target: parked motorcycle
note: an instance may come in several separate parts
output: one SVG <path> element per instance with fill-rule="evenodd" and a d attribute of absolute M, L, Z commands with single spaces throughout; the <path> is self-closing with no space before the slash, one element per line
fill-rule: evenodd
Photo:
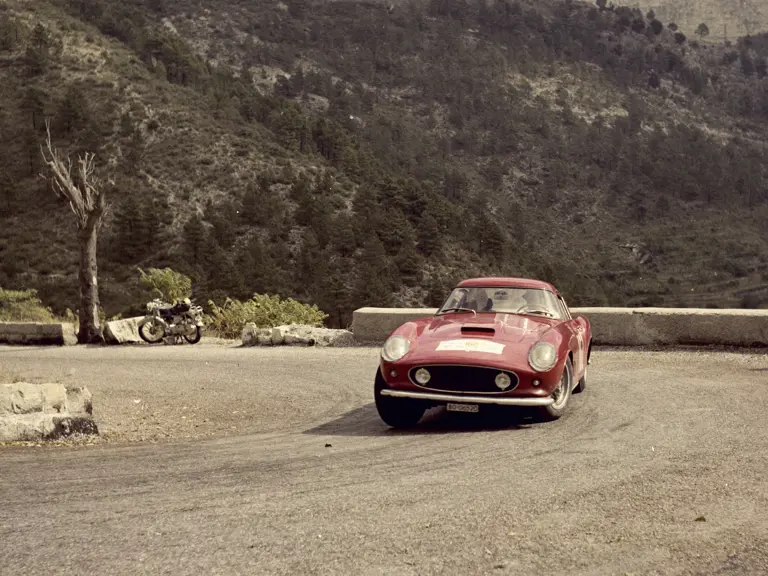
<path fill-rule="evenodd" d="M 141 338 L 147 343 L 156 343 L 166 338 L 171 337 L 177 339 L 184 338 L 188 343 L 193 344 L 199 342 L 202 336 L 203 320 L 203 311 L 201 306 L 193 305 L 187 297 L 185 300 L 172 305 L 159 299 L 155 299 L 147 304 L 147 315 L 138 323 L 138 331 Z"/>

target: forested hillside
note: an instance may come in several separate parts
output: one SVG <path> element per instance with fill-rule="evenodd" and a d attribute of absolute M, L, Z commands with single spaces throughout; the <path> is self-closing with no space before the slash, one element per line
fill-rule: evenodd
<path fill-rule="evenodd" d="M 432 305 L 458 277 L 481 274 L 529 275 L 557 282 L 572 305 L 758 306 L 768 302 L 768 148 L 768 36 L 755 36 L 731 45 L 702 45 L 639 10 L 565 1 L 435 0 L 409 3 L 132 0 L 120 3 L 97 0 L 9 0 L 0 6 L 0 133 L 0 209 L 0 287 L 34 287 L 57 312 L 77 305 L 77 256 L 72 215 L 43 178 L 39 147 L 49 118 L 55 145 L 72 152 L 95 150 L 111 206 L 100 247 L 102 305 L 108 315 L 133 313 L 140 304 L 136 267 L 169 266 L 192 275 L 198 302 L 272 292 L 319 304 L 334 325 L 346 325 L 360 305 Z"/>

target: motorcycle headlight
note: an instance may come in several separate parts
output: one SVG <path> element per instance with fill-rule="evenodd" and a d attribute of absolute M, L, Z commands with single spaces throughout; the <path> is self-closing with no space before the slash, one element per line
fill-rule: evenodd
<path fill-rule="evenodd" d="M 402 336 L 398 336 L 396 335 L 389 338 L 385 343 L 382 349 L 381 354 L 385 361 L 392 362 L 397 361 L 407 354 L 410 347 L 410 343 L 408 339 Z"/>
<path fill-rule="evenodd" d="M 557 352 L 555 348 L 551 343 L 545 342 L 539 342 L 530 348 L 528 361 L 531 367 L 538 372 L 545 372 L 550 370 L 557 364 Z"/>

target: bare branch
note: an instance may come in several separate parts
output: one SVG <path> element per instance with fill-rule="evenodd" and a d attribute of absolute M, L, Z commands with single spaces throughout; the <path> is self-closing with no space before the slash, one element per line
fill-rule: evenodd
<path fill-rule="evenodd" d="M 99 182 L 94 174 L 95 169 L 94 162 L 95 155 L 87 151 L 84 156 L 78 158 L 78 166 L 75 178 L 72 173 L 72 160 L 67 156 L 64 160 L 51 144 L 50 122 L 46 119 L 46 148 L 41 147 L 43 158 L 53 175 L 54 191 L 67 199 L 77 219 L 79 229 L 88 229 L 92 226 L 100 226 L 105 210 L 104 196 Z"/>

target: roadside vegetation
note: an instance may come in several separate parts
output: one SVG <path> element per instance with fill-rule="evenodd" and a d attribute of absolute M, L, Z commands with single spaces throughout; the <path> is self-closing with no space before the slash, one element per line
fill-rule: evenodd
<path fill-rule="evenodd" d="M 36 291 L 32 289 L 24 290 L 8 290 L 0 288 L 0 322 L 36 322 L 53 323 L 57 321 L 51 310 L 44 306 L 37 295 Z"/>
<path fill-rule="evenodd" d="M 258 328 L 276 327 L 281 325 L 300 324 L 319 327 L 328 316 L 314 305 L 309 305 L 289 298 L 283 299 L 276 295 L 266 295 L 254 294 L 252 298 L 243 302 L 228 298 L 221 308 L 213 302 L 209 302 L 211 312 L 206 318 L 207 325 L 216 333 L 224 338 L 239 338 L 245 326 L 250 323 L 254 323 Z"/>
<path fill-rule="evenodd" d="M 245 326 L 251 322 L 262 328 L 293 324 L 300 324 L 318 327 L 322 326 L 328 315 L 313 304 L 302 303 L 291 298 L 282 298 L 278 295 L 255 294 L 245 301 L 229 298 L 220 306 L 212 301 L 207 302 L 209 311 L 204 317 L 206 335 L 229 339 L 239 339 Z M 58 317 L 45 307 L 33 289 L 20 291 L 0 289 L 0 322 L 43 322 L 47 323 L 70 322 L 78 326 L 78 318 L 68 310 L 65 315 Z M 135 302 L 134 309 L 139 310 L 145 306 L 147 300 L 157 298 L 172 304 L 192 295 L 192 281 L 188 276 L 168 268 L 161 269 L 151 268 L 146 271 L 139 269 L 139 283 L 145 290 L 145 300 Z M 108 318 L 101 309 L 101 321 L 121 319 L 121 314 Z"/>

